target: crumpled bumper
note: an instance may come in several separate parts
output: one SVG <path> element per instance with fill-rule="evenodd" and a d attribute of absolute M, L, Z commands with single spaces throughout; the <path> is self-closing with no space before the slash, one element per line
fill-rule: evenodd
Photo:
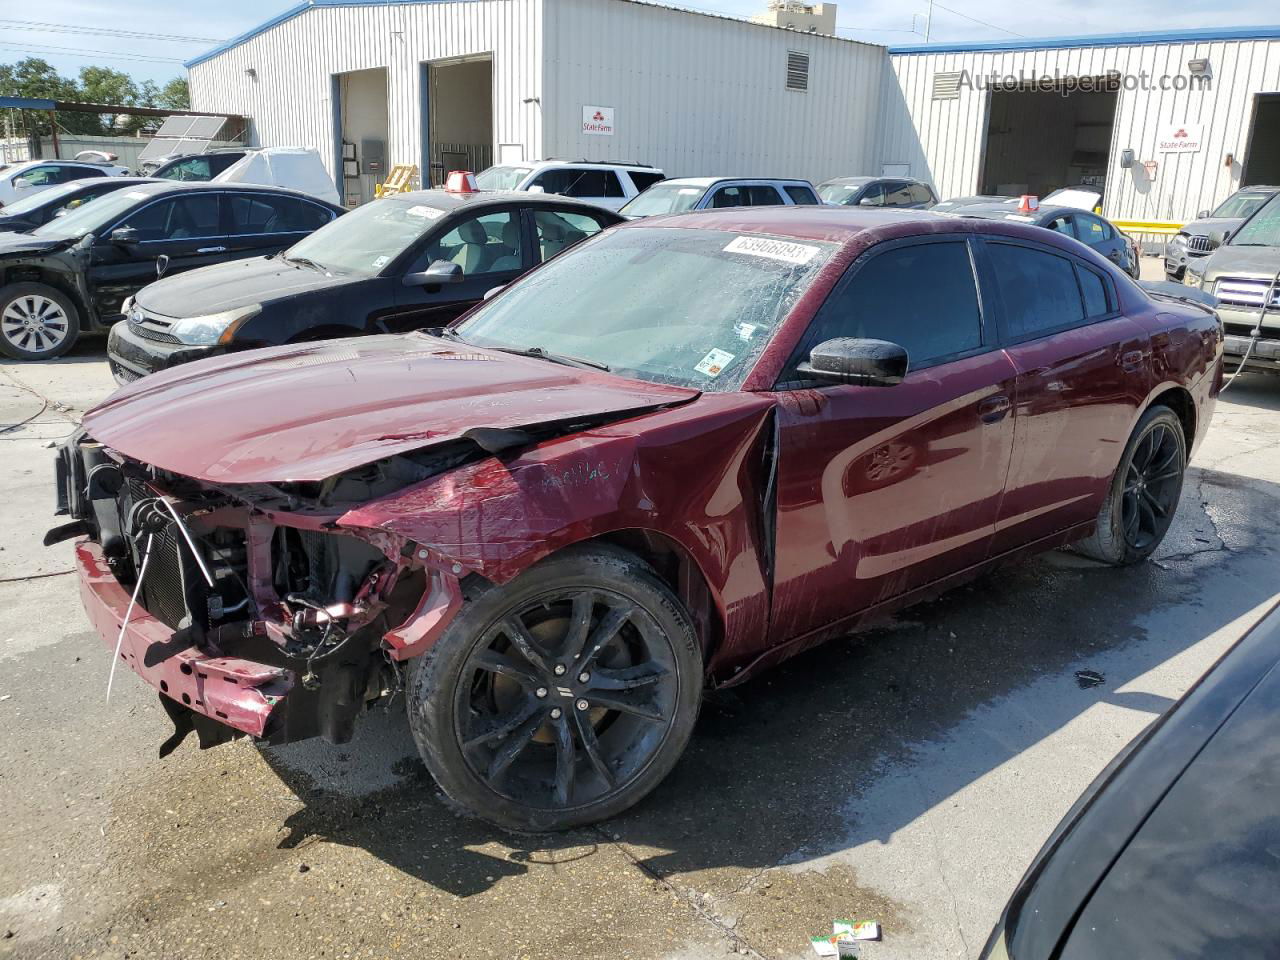
<path fill-rule="evenodd" d="M 184 633 L 174 631 L 135 605 L 121 644 L 120 658 L 142 679 L 166 697 L 216 722 L 253 737 L 265 737 L 274 710 L 294 684 L 293 672 L 282 668 L 231 657 L 210 657 L 193 643 L 183 646 Z M 76 564 L 83 604 L 93 625 L 110 651 L 114 650 L 131 596 L 112 575 L 97 544 L 84 538 L 76 543 Z"/>

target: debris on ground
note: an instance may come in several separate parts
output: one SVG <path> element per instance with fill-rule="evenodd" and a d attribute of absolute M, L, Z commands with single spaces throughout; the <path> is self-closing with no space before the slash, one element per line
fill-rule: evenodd
<path fill-rule="evenodd" d="M 832 933 L 828 936 L 810 937 L 811 946 L 818 957 L 855 958 L 859 956 L 858 947 L 860 942 L 879 940 L 881 936 L 880 924 L 876 921 L 834 920 L 832 926 Z"/>
<path fill-rule="evenodd" d="M 1096 671 L 1089 670 L 1076 671 L 1074 675 L 1078 684 L 1081 689 L 1088 689 L 1102 684 L 1106 681 L 1104 675 Z"/>

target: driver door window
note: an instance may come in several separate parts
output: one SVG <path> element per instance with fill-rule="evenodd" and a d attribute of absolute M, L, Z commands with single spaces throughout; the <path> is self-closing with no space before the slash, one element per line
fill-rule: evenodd
<path fill-rule="evenodd" d="M 1069 215 L 1064 215 L 1056 218 L 1047 225 L 1048 228 L 1072 238 L 1076 236 L 1072 223 L 1073 218 Z"/>
<path fill-rule="evenodd" d="M 544 262 L 602 230 L 604 226 L 592 216 L 577 212 L 550 210 L 533 210 L 532 214 L 538 247 L 535 252 L 539 260 Z"/>
<path fill-rule="evenodd" d="M 176 164 L 164 175 L 166 179 L 185 181 L 206 181 L 211 179 L 213 175 L 208 157 L 196 156 L 182 161 Z"/>
<path fill-rule="evenodd" d="M 452 261 L 461 265 L 465 277 L 502 273 L 521 270 L 523 263 L 523 242 L 519 217 L 515 211 L 502 211 L 471 218 L 464 221 L 429 246 L 425 261 L 426 267 L 438 260 Z"/>
<path fill-rule="evenodd" d="M 877 182 L 868 186 L 859 200 L 857 205 L 864 206 L 881 206 L 885 205 L 885 185 Z"/>
<path fill-rule="evenodd" d="M 213 238 L 219 236 L 219 204 L 217 195 L 206 194 L 157 201 L 127 218 L 120 226 L 133 228 L 137 233 L 137 242 L 175 241 Z"/>
<path fill-rule="evenodd" d="M 37 186 L 41 187 L 54 185 L 63 182 L 60 169 L 52 166 L 38 166 L 25 171 L 12 179 L 15 186 L 22 183 L 32 186 Z"/>

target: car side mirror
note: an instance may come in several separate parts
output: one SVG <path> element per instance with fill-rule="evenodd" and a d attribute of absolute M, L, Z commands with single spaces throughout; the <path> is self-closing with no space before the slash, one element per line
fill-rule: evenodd
<path fill-rule="evenodd" d="M 110 238 L 113 243 L 123 246 L 129 246 L 138 242 L 138 233 L 136 228 L 126 226 L 117 228 L 110 233 Z"/>
<path fill-rule="evenodd" d="M 443 284 L 451 284 L 461 282 L 464 278 L 462 267 L 456 262 L 444 260 L 437 260 L 430 264 L 427 270 L 408 274 L 403 279 L 403 284 L 408 287 Z"/>
<path fill-rule="evenodd" d="M 487 301 L 502 291 L 505 287 L 505 285 L 500 285 L 489 289 L 483 295 L 482 300 Z"/>
<path fill-rule="evenodd" d="M 1205 209 L 1199 211 L 1197 215 L 1197 219 L 1201 219 L 1208 218 L 1211 214 L 1210 210 Z"/>
<path fill-rule="evenodd" d="M 1211 230 L 1208 235 L 1208 241 L 1210 249 L 1216 249 L 1223 245 L 1230 236 L 1229 231 L 1217 230 Z"/>
<path fill-rule="evenodd" d="M 858 202 L 858 206 L 877 206 L 876 197 L 863 197 Z"/>
<path fill-rule="evenodd" d="M 32 185 L 30 181 L 25 179 L 17 179 L 13 181 L 13 186 L 15 190 L 24 190 L 29 189 Z"/>
<path fill-rule="evenodd" d="M 826 382 L 867 386 L 892 386 L 900 383 L 908 372 L 909 360 L 907 351 L 900 345 L 884 340 L 860 338 L 835 338 L 824 342 L 813 348 L 808 362 L 799 364 L 798 369 L 805 376 Z"/>

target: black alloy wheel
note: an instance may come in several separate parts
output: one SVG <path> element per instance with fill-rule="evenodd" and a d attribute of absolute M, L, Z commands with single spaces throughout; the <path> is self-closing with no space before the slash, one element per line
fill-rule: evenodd
<path fill-rule="evenodd" d="M 703 684 L 701 655 L 689 617 L 664 583 L 637 557 L 608 547 L 572 550 L 545 560 L 504 586 L 476 589 L 434 649 L 411 668 L 408 704 L 411 727 L 425 762 L 446 794 L 470 812 L 500 825 L 522 830 L 562 829 L 612 816 L 635 803 L 661 780 L 678 759 L 692 730 Z"/>

